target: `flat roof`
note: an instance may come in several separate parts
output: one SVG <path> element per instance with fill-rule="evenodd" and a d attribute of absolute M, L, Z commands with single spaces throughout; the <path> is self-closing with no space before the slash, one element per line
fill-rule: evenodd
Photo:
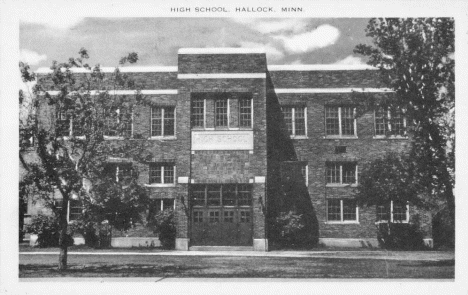
<path fill-rule="evenodd" d="M 120 72 L 178 72 L 178 66 L 139 66 L 137 67 L 119 67 Z M 93 71 L 83 68 L 70 68 L 71 71 L 75 73 L 90 73 Z M 35 71 L 35 73 L 52 73 L 51 69 L 46 67 L 42 67 Z M 101 67 L 101 72 L 108 73 L 114 72 L 116 67 Z"/>
<path fill-rule="evenodd" d="M 264 48 L 232 48 L 225 47 L 227 48 L 181 48 L 178 50 L 178 54 L 265 54 L 266 52 Z"/>
<path fill-rule="evenodd" d="M 352 65 L 330 64 L 309 64 L 307 65 L 267 65 L 268 71 L 333 71 L 356 70 L 377 70 L 378 68 L 373 67 L 369 65 Z"/>

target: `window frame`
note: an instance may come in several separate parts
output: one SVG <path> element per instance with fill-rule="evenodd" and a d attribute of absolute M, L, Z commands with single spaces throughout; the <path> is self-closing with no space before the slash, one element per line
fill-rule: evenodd
<path fill-rule="evenodd" d="M 70 198 L 68 202 L 67 219 L 67 223 L 70 223 L 78 219 L 79 218 L 71 218 L 72 215 L 83 214 L 83 206 L 80 201 L 79 199 L 74 199 Z M 63 199 L 61 198 L 56 198 L 58 199 L 54 199 L 54 206 L 60 211 L 63 205 Z M 71 210 L 73 208 L 81 208 L 81 213 L 72 213 Z M 80 206 L 72 206 L 72 202 L 79 202 Z M 60 203 L 61 202 L 60 206 L 56 205 Z"/>
<path fill-rule="evenodd" d="M 405 215 L 406 219 L 404 220 L 395 220 L 394 215 L 394 200 L 390 201 L 390 211 L 387 211 L 388 214 L 389 212 L 390 218 L 390 222 L 387 218 L 387 220 L 378 219 L 378 216 L 377 209 L 382 206 L 386 206 L 384 205 L 377 205 L 375 206 L 376 218 L 376 224 L 383 223 L 409 223 L 410 215 L 409 209 L 410 210 L 409 202 L 406 202 L 406 211 Z"/>
<path fill-rule="evenodd" d="M 404 110 L 400 109 L 397 110 L 401 116 L 402 121 L 403 119 L 403 123 L 404 135 L 394 134 L 387 135 L 387 131 L 392 131 L 392 121 L 391 110 L 389 109 L 380 109 L 378 110 L 374 110 L 374 134 L 373 138 L 376 139 L 383 139 L 381 138 L 388 139 L 404 139 L 408 138 L 407 127 L 408 127 L 407 122 L 407 118 L 405 114 Z M 383 125 L 385 129 L 384 130 L 384 134 L 377 134 L 377 119 L 381 118 L 384 120 Z M 378 117 L 377 116 L 377 112 L 382 112 L 384 115 L 386 112 L 386 116 Z"/>
<path fill-rule="evenodd" d="M 338 162 L 326 162 L 325 165 L 325 179 L 326 187 L 344 187 L 348 186 L 355 187 L 358 185 L 358 175 L 359 171 L 357 162 L 342 162 L 336 161 Z M 355 182 L 353 183 L 343 183 L 343 166 L 345 166 L 346 165 L 354 165 L 355 167 Z M 340 182 L 338 183 L 332 182 L 328 182 L 328 170 L 330 165 L 339 165 L 339 178 Z"/>
<path fill-rule="evenodd" d="M 222 184 L 210 183 L 208 184 L 193 184 L 190 188 L 190 192 L 189 196 L 192 207 L 197 208 L 239 208 L 248 208 L 253 206 L 253 187 L 251 183 Z M 225 205 L 225 199 L 226 187 L 235 188 L 231 191 L 234 195 L 234 204 Z M 193 192 L 195 191 L 199 193 L 203 192 L 203 202 L 195 203 L 193 201 Z M 215 193 L 219 192 L 219 196 L 217 204 L 209 204 L 210 199 L 209 196 L 210 192 L 214 194 Z M 201 198 L 197 199 L 201 201 Z"/>
<path fill-rule="evenodd" d="M 58 111 L 56 115 L 55 125 L 55 129 L 56 135 L 59 138 L 68 139 L 72 137 L 74 137 L 80 139 L 84 139 L 86 135 L 74 135 L 74 116 L 73 112 Z M 61 121 L 68 121 L 68 134 L 66 135 L 58 135 L 57 133 L 57 129 L 59 124 L 58 122 Z M 63 114 L 65 115 L 66 119 L 60 119 Z"/>
<path fill-rule="evenodd" d="M 150 138 L 148 139 L 175 139 L 176 137 L 176 106 L 156 106 L 150 108 Z M 167 120 L 166 115 L 166 109 L 172 109 L 174 114 L 172 119 L 173 121 L 173 126 L 174 130 L 172 135 L 164 135 L 165 131 L 165 121 Z M 153 120 L 160 120 L 161 128 L 160 135 L 153 135 Z M 155 119 L 157 118 L 153 118 L 153 109 L 160 109 L 161 111 L 161 118 Z"/>
<path fill-rule="evenodd" d="M 175 187 L 176 185 L 176 164 L 171 162 L 172 163 L 166 162 L 153 162 L 155 163 L 150 163 L 148 166 L 148 184 L 144 184 L 148 187 Z M 150 181 L 152 180 L 151 171 L 152 167 L 158 167 L 160 170 L 160 183 L 152 182 Z M 173 168 L 173 181 L 171 182 L 165 182 L 165 166 L 169 166 Z"/>
<path fill-rule="evenodd" d="M 309 170 L 308 163 L 302 163 L 301 168 L 301 173 L 304 179 L 305 183 L 305 184 L 308 188 L 309 182 Z"/>
<path fill-rule="evenodd" d="M 126 130 L 118 131 L 120 133 L 117 135 L 108 135 L 104 134 L 109 131 L 106 129 L 103 136 L 105 140 L 120 140 L 125 139 L 125 136 L 122 134 L 126 132 Z M 134 111 L 132 107 L 131 110 L 131 119 L 130 117 L 131 122 L 130 126 L 131 126 L 131 133 L 129 137 L 127 138 L 133 139 L 134 133 Z M 121 112 L 122 108 L 119 108 L 116 110 L 117 114 L 117 124 L 120 124 L 122 119 L 123 114 L 121 114 Z M 109 120 L 109 117 L 105 119 Z M 115 131 L 117 130 L 112 130 Z"/>
<path fill-rule="evenodd" d="M 338 199 L 327 199 L 326 202 L 326 223 L 329 224 L 358 224 L 360 223 L 359 218 L 359 207 L 357 204 L 355 199 L 349 198 L 342 198 Z M 355 205 L 356 211 L 355 210 L 356 219 L 354 220 L 345 220 L 344 217 L 344 200 L 350 200 L 354 201 L 356 206 Z M 339 200 L 340 202 L 340 220 L 329 220 L 329 201 L 331 200 Z"/>
<path fill-rule="evenodd" d="M 334 138 L 332 139 L 338 138 L 353 139 L 358 138 L 357 129 L 356 106 L 348 105 L 341 105 L 337 106 L 331 105 L 326 105 L 325 104 L 324 115 L 325 138 Z M 330 108 L 337 108 L 338 114 L 338 134 L 328 134 L 327 123 L 327 109 Z M 353 116 L 353 124 L 354 134 L 352 135 L 343 135 L 343 118 L 342 109 L 345 108 L 352 108 Z"/>
<path fill-rule="evenodd" d="M 307 117 L 307 106 L 293 105 L 285 105 L 281 107 L 283 113 L 283 117 L 285 121 L 286 119 L 284 109 L 286 108 L 290 108 L 291 110 L 291 122 L 292 130 L 287 129 L 288 135 L 289 133 L 290 138 L 297 139 L 304 139 L 308 138 Z M 297 118 L 296 113 L 303 113 L 304 117 L 303 116 L 304 122 L 304 134 L 300 134 L 298 135 L 296 134 L 296 130 Z M 301 110 L 301 112 L 297 112 L 296 108 Z"/>

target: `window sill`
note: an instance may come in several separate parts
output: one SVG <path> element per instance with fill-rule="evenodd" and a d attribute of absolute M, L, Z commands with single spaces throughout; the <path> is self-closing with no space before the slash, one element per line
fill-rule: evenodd
<path fill-rule="evenodd" d="M 409 138 L 406 136 L 373 136 L 373 139 L 388 140 L 406 140 Z"/>
<path fill-rule="evenodd" d="M 125 138 L 121 136 L 104 136 L 104 140 L 124 140 Z"/>
<path fill-rule="evenodd" d="M 341 225 L 352 224 L 360 224 L 359 221 L 328 221 L 324 223 L 327 224 L 334 224 L 332 225 L 337 224 Z"/>
<path fill-rule="evenodd" d="M 350 139 L 352 140 L 359 139 L 358 136 L 337 136 L 330 135 L 322 137 L 325 139 Z"/>
<path fill-rule="evenodd" d="M 150 140 L 157 140 L 161 141 L 168 140 L 175 140 L 178 138 L 175 136 L 153 136 L 147 139 Z"/>
<path fill-rule="evenodd" d="M 355 184 L 326 184 L 326 187 L 333 187 L 337 188 L 346 187 L 356 187 L 359 185 Z"/>
<path fill-rule="evenodd" d="M 66 141 L 68 140 L 75 139 L 82 140 L 86 139 L 86 136 L 82 135 L 84 136 L 60 136 L 57 138 L 61 138 L 61 139 Z"/>
<path fill-rule="evenodd" d="M 145 184 L 146 187 L 173 187 L 177 186 L 173 183 L 168 183 L 170 184 Z"/>
<path fill-rule="evenodd" d="M 253 131 L 253 128 L 247 127 L 243 127 L 239 128 L 235 127 L 236 128 L 232 127 L 233 128 L 192 128 L 191 131 Z"/>
<path fill-rule="evenodd" d="M 385 221 L 379 221 L 375 222 L 376 226 L 378 224 L 385 223 L 400 224 L 406 224 L 410 222 L 407 220 L 403 221 L 395 221 L 391 222 Z"/>
<path fill-rule="evenodd" d="M 308 136 L 304 135 L 290 135 L 291 140 L 292 139 L 296 139 L 300 140 L 304 139 L 308 139 Z"/>

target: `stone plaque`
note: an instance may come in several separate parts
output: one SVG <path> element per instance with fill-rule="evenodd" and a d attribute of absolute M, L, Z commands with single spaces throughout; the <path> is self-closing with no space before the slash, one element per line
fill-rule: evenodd
<path fill-rule="evenodd" d="M 221 131 L 192 131 L 192 150 L 253 150 L 253 131 L 244 131 L 225 130 Z"/>

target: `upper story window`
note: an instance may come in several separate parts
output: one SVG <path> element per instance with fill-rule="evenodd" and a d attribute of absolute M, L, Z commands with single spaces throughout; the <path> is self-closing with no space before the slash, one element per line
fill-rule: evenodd
<path fill-rule="evenodd" d="M 239 129 L 252 128 L 253 115 L 252 108 L 252 98 L 246 98 L 244 94 L 239 97 L 234 94 L 225 94 L 221 97 L 218 97 L 214 94 L 206 94 L 206 97 L 200 96 L 193 97 L 191 101 L 191 125 L 193 129 L 226 129 L 235 130 Z"/>
<path fill-rule="evenodd" d="M 252 206 L 252 186 L 249 184 L 225 184 L 221 185 L 217 184 L 208 184 L 210 185 L 200 184 L 200 185 L 191 185 L 191 201 L 194 206 L 223 206 L 227 207 L 232 206 Z"/>
<path fill-rule="evenodd" d="M 83 135 L 83 131 L 80 125 L 76 119 L 74 121 L 74 115 L 70 112 L 66 112 L 62 111 L 57 113 L 56 122 L 56 135 L 60 137 L 77 136 L 81 136 Z"/>
<path fill-rule="evenodd" d="M 151 137 L 155 137 L 174 136 L 175 134 L 175 107 L 152 107 L 151 110 Z"/>
<path fill-rule="evenodd" d="M 300 136 L 306 136 L 307 132 L 306 131 L 306 116 L 307 108 L 302 106 L 285 106 L 281 108 L 283 109 L 284 119 L 289 133 L 291 137 Z"/>
<path fill-rule="evenodd" d="M 327 162 L 326 165 L 326 183 L 331 186 L 336 185 L 357 185 L 357 176 L 358 168 L 356 163 L 347 163 Z"/>
<path fill-rule="evenodd" d="M 356 122 L 355 115 L 356 111 L 354 107 L 350 106 L 327 106 L 325 109 L 325 126 L 326 136 L 335 137 L 357 137 L 356 128 Z"/>
<path fill-rule="evenodd" d="M 149 184 L 152 185 L 174 185 L 175 183 L 175 165 L 172 163 L 151 163 L 149 166 Z"/>
<path fill-rule="evenodd" d="M 228 117 L 229 103 L 228 99 L 216 99 L 215 102 L 215 127 L 228 127 Z"/>
<path fill-rule="evenodd" d="M 380 108 L 374 112 L 375 126 L 375 137 L 384 137 L 388 135 L 391 136 L 401 137 L 406 136 L 406 126 L 407 122 L 402 110 L 398 109 L 389 110 L 385 110 Z"/>
<path fill-rule="evenodd" d="M 409 222 L 409 205 L 402 202 L 394 201 L 390 201 L 390 204 L 382 204 L 376 206 L 376 216 L 377 222 L 398 222 L 405 223 Z"/>
<path fill-rule="evenodd" d="M 120 108 L 110 113 L 106 119 L 106 129 L 104 135 L 108 137 L 132 137 L 133 133 L 133 111 L 130 109 Z"/>
<path fill-rule="evenodd" d="M 130 183 L 132 179 L 133 175 L 133 168 L 131 163 L 109 163 L 106 168 L 105 172 L 110 177 L 115 179 L 115 181 L 121 183 L 125 185 Z"/>
<path fill-rule="evenodd" d="M 68 213 L 67 220 L 68 222 L 79 219 L 79 218 L 83 212 L 83 208 L 81 203 L 80 200 L 70 199 L 69 198 L 68 207 Z M 55 206 L 59 211 L 60 213 L 62 206 L 63 208 L 63 201 L 62 199 L 58 199 L 54 201 L 55 205 Z"/>
<path fill-rule="evenodd" d="M 354 199 L 327 199 L 327 221 L 330 222 L 352 223 L 356 223 L 359 221 L 358 216 L 358 207 Z"/>

